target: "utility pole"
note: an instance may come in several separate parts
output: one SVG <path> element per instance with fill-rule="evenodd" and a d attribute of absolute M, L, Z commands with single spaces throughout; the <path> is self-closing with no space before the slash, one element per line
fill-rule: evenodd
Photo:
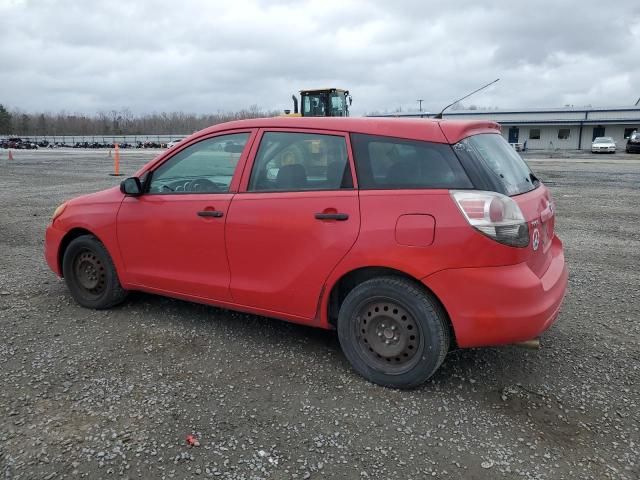
<path fill-rule="evenodd" d="M 419 111 L 422 112 L 422 101 L 423 103 L 424 99 L 417 99 L 417 100 L 419 103 Z"/>

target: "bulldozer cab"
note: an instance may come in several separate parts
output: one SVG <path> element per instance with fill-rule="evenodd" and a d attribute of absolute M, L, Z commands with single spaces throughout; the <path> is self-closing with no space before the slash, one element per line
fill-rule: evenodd
<path fill-rule="evenodd" d="M 351 103 L 351 98 L 347 90 L 335 88 L 326 88 L 328 89 L 300 90 L 301 98 L 301 115 L 304 117 L 345 117 L 349 116 L 349 106 Z"/>

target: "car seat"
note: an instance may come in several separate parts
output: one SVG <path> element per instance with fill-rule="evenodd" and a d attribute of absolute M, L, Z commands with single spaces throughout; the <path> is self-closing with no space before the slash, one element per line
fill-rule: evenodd
<path fill-rule="evenodd" d="M 305 189 L 307 186 L 307 178 L 306 171 L 303 165 L 299 164 L 283 165 L 278 171 L 275 183 L 277 190 L 296 190 Z"/>

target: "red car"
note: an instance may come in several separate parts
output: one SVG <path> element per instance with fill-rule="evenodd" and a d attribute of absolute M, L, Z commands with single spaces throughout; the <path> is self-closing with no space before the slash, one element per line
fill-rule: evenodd
<path fill-rule="evenodd" d="M 132 289 L 219 306 L 337 331 L 343 351 L 355 370 L 371 381 L 391 387 L 413 387 L 425 381 L 438 369 L 449 349 L 506 344 L 535 339 L 555 321 L 565 293 L 568 275 L 560 239 L 554 233 L 554 205 L 548 191 L 500 134 L 500 126 L 492 122 L 382 118 L 308 118 L 284 117 L 238 121 L 217 125 L 194 134 L 162 154 L 116 188 L 76 198 L 58 207 L 46 232 L 46 260 L 53 271 L 64 278 L 72 295 L 81 306 L 100 309 L 119 304 Z"/>

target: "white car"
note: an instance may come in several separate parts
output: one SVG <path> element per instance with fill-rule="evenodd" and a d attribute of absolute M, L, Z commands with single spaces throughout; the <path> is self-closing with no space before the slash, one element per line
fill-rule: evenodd
<path fill-rule="evenodd" d="M 616 149 L 616 145 L 614 141 L 611 137 L 598 137 L 593 140 L 591 149 L 592 153 L 615 153 Z"/>
<path fill-rule="evenodd" d="M 167 148 L 171 148 L 183 140 L 184 139 L 178 139 L 167 143 Z"/>

